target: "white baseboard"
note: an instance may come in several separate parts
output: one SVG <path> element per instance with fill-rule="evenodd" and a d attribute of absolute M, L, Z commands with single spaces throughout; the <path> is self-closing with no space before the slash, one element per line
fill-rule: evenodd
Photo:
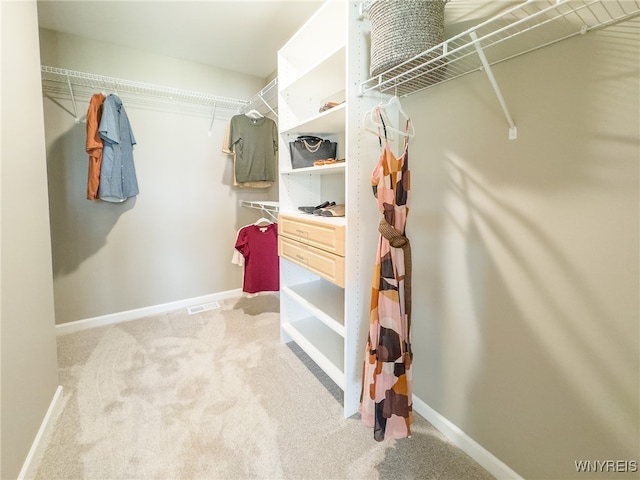
<path fill-rule="evenodd" d="M 413 408 L 417 412 L 441 432 L 454 444 L 472 458 L 496 478 L 502 480 L 522 480 L 522 477 L 471 438 L 458 427 L 450 421 L 414 395 L 413 398 Z"/>
<path fill-rule="evenodd" d="M 132 320 L 148 316 L 206 303 L 242 296 L 243 294 L 241 288 L 218 293 L 152 306 L 121 312 L 80 320 L 70 322 L 56 325 L 56 335 L 63 335 L 86 329 Z"/>
<path fill-rule="evenodd" d="M 61 398 L 62 398 L 63 387 L 60 384 L 57 388 L 52 400 L 43 420 L 17 478 L 17 480 L 23 480 L 33 478 L 36 472 L 32 470 L 35 467 L 34 460 L 40 457 L 43 452 L 45 445 L 43 441 L 53 426 L 53 420 Z"/>

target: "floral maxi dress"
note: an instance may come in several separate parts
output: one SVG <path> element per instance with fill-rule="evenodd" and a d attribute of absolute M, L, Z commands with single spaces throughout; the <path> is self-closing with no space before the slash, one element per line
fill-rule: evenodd
<path fill-rule="evenodd" d="M 411 259 L 409 243 L 404 234 L 409 205 L 408 200 L 410 181 L 408 166 L 408 138 L 406 136 L 402 155 L 396 159 L 386 138 L 378 163 L 372 174 L 372 185 L 382 217 L 379 228 L 380 233 L 373 277 L 370 314 L 370 328 L 365 354 L 360 405 L 359 409 L 364 425 L 374 428 L 374 440 L 381 441 L 387 438 L 405 438 L 411 435 L 410 425 L 412 421 L 412 395 L 411 372 L 412 355 L 410 338 L 411 306 Z"/>

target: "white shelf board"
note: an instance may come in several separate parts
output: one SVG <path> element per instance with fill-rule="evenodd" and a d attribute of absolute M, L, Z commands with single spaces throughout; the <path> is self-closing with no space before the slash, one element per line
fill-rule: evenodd
<path fill-rule="evenodd" d="M 343 368 L 344 362 L 344 348 L 343 339 L 319 320 L 312 317 L 311 317 L 283 324 L 282 328 L 300 347 L 343 391 L 345 387 L 345 380 Z"/>
<path fill-rule="evenodd" d="M 345 132 L 345 115 L 346 103 L 337 106 L 308 119 L 281 132 L 283 134 L 295 134 L 300 135 L 307 134 L 321 136 L 324 134 L 331 134 Z"/>
<path fill-rule="evenodd" d="M 307 97 L 312 95 L 318 98 L 324 98 L 336 93 L 344 89 L 344 74 L 346 66 L 346 49 L 345 44 L 341 46 L 327 55 L 300 75 L 288 85 L 282 84 L 280 95 L 284 98 L 290 95 L 298 97 L 302 96 Z"/>
<path fill-rule="evenodd" d="M 281 287 L 281 293 L 288 295 L 299 304 L 307 311 L 320 320 L 342 337 L 345 337 L 344 306 L 344 289 L 337 286 L 321 280 L 316 281 Z"/>
<path fill-rule="evenodd" d="M 307 167 L 294 169 L 285 169 L 281 170 L 280 174 L 293 175 L 311 174 L 318 175 L 333 174 L 340 173 L 344 173 L 345 169 L 345 162 L 336 163 L 328 165 Z"/>

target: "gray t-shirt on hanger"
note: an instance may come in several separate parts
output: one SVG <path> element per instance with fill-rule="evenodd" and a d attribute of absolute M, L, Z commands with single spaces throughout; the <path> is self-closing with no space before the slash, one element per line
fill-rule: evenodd
<path fill-rule="evenodd" d="M 266 117 L 256 118 L 251 118 L 245 115 L 236 115 L 230 120 L 229 146 L 235 153 L 235 172 L 237 182 L 275 181 L 276 169 L 276 156 L 278 140 L 276 123 L 271 119 Z"/>

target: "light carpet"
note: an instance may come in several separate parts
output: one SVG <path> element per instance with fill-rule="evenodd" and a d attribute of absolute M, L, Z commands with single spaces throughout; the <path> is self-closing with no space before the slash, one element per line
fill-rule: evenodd
<path fill-rule="evenodd" d="M 36 479 L 420 479 L 491 479 L 489 474 L 417 414 L 410 439 L 375 442 L 372 431 L 361 424 L 358 414 L 345 420 L 342 413 L 342 392 L 294 344 L 284 345 L 279 342 L 279 300 L 275 294 L 221 301 L 221 308 L 191 315 L 184 310 L 59 336 L 58 341 L 60 381 L 65 389 L 60 410 L 36 470 Z"/>

